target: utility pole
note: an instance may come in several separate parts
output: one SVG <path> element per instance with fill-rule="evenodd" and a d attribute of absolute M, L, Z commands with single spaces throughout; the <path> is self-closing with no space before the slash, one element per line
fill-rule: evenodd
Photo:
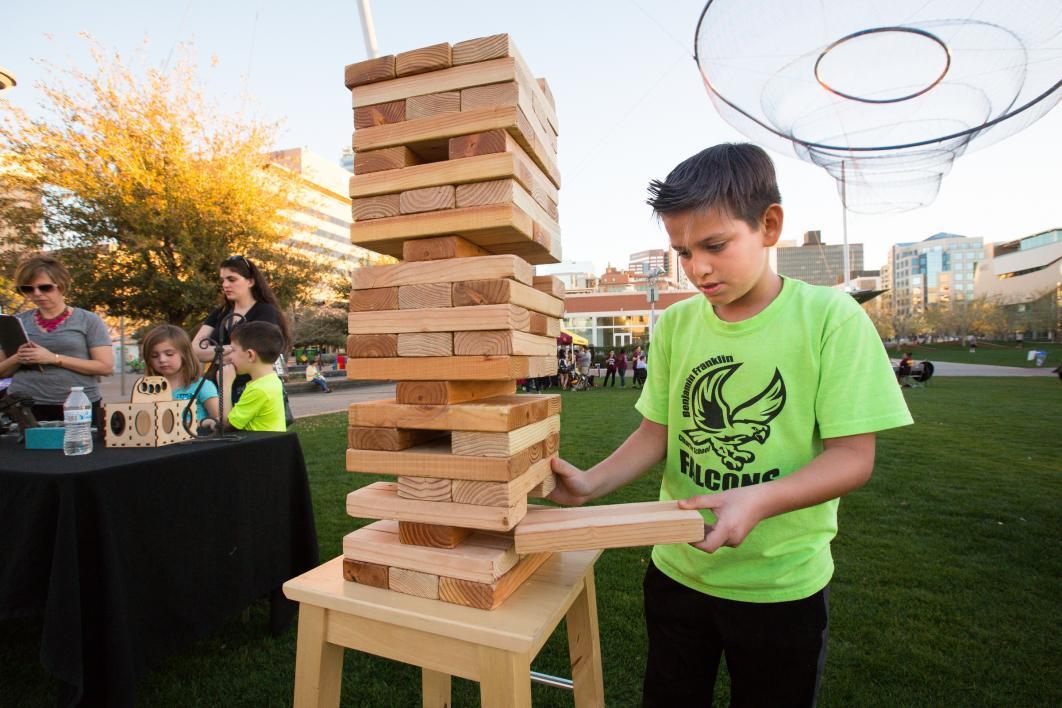
<path fill-rule="evenodd" d="M 369 59 L 377 58 L 379 55 L 369 0 L 359 0 L 359 11 L 366 49 Z"/>

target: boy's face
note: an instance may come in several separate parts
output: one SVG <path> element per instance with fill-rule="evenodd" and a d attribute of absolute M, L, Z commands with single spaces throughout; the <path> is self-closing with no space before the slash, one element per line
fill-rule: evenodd
<path fill-rule="evenodd" d="M 753 228 L 743 220 L 731 217 L 719 209 L 693 210 L 661 216 L 673 249 L 679 254 L 679 260 L 690 282 L 708 298 L 720 318 L 729 320 L 746 318 L 756 313 L 773 299 L 772 282 L 773 274 L 768 265 L 766 249 L 776 243 L 781 233 L 782 213 L 780 205 L 772 205 L 766 211 L 757 228 Z"/>
<path fill-rule="evenodd" d="M 237 373 L 249 373 L 251 365 L 257 360 L 257 356 L 254 351 L 245 349 L 236 341 L 232 341 L 231 346 L 232 347 L 230 359 Z"/>

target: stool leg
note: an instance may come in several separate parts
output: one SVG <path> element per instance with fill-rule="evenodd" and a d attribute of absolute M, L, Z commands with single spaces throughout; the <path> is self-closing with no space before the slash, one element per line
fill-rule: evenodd
<path fill-rule="evenodd" d="M 451 675 L 444 673 L 422 668 L 422 700 L 424 708 L 451 708 Z"/>
<path fill-rule="evenodd" d="M 572 670 L 575 705 L 580 708 L 594 706 L 604 706 L 603 678 L 597 615 L 595 586 L 592 566 L 584 579 L 584 587 L 567 612 L 566 621 L 569 648 Z"/>
<path fill-rule="evenodd" d="M 479 651 L 481 704 L 483 708 L 531 708 L 530 657 L 516 653 L 480 646 Z"/>
<path fill-rule="evenodd" d="M 323 608 L 300 604 L 299 614 L 295 673 L 294 708 L 334 708 L 339 706 L 343 659 L 343 647 L 326 642 L 327 611 Z"/>

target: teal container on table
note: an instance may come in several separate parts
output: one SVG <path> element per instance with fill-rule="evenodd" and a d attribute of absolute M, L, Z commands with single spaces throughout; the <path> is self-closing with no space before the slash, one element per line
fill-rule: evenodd
<path fill-rule="evenodd" d="M 61 426 L 47 427 L 28 428 L 25 432 L 25 447 L 28 449 L 62 450 L 64 445 L 64 438 L 65 428 Z"/>

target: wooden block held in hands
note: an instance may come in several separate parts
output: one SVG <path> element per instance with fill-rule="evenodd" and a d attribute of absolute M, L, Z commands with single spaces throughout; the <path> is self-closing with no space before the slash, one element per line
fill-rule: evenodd
<path fill-rule="evenodd" d="M 398 522 L 399 528 L 399 537 L 401 544 L 450 549 L 454 548 L 474 532 L 470 529 L 446 525 L 424 524 L 413 522 Z"/>
<path fill-rule="evenodd" d="M 398 335 L 392 334 L 379 334 L 359 335 L 355 334 L 347 336 L 346 351 L 347 356 L 351 358 L 369 358 L 392 357 L 400 356 L 398 346 Z"/>
<path fill-rule="evenodd" d="M 344 71 L 344 82 L 347 88 L 385 80 L 395 78 L 396 74 L 396 58 L 393 54 L 347 65 Z"/>
<path fill-rule="evenodd" d="M 665 501 L 588 507 L 558 508 L 532 506 L 514 535 L 518 553 L 598 549 L 692 542 L 701 540 L 704 535 L 704 519 L 697 510 L 680 510 L 675 501 Z"/>
<path fill-rule="evenodd" d="M 453 307 L 452 295 L 452 286 L 448 283 L 425 283 L 411 285 L 399 286 L 399 309 L 415 309 Z"/>
<path fill-rule="evenodd" d="M 396 385 L 396 400 L 399 404 L 436 405 L 445 405 L 490 398 L 495 396 L 515 394 L 515 381 L 399 381 Z"/>
<path fill-rule="evenodd" d="M 395 57 L 395 74 L 399 77 L 439 70 L 452 66 L 452 49 L 450 43 L 441 43 L 401 53 Z"/>
<path fill-rule="evenodd" d="M 456 203 L 455 194 L 455 187 L 451 185 L 442 185 L 444 186 L 430 187 L 402 192 L 400 196 L 400 214 L 412 214 L 454 208 Z"/>
<path fill-rule="evenodd" d="M 362 221 L 401 215 L 399 194 L 392 194 L 356 199 L 352 200 L 352 216 L 354 221 Z"/>
<path fill-rule="evenodd" d="M 355 129 L 359 129 L 401 122 L 406 120 L 406 100 L 398 100 L 373 105 L 354 108 L 354 121 Z"/>
<path fill-rule="evenodd" d="M 452 435 L 452 443 L 451 447 L 453 454 L 467 456 L 508 457 L 535 444 L 539 443 L 548 436 L 560 431 L 560 420 L 558 415 L 509 432 L 482 432 L 454 431 Z"/>
<path fill-rule="evenodd" d="M 550 458 L 545 458 L 531 465 L 530 469 L 513 480 L 506 482 L 492 482 L 465 480 L 453 480 L 449 492 L 454 502 L 488 506 L 510 507 L 522 500 L 526 500 L 531 491 L 551 475 Z"/>
<path fill-rule="evenodd" d="M 398 357 L 449 357 L 454 355 L 453 344 L 453 334 L 449 332 L 441 332 L 437 333 L 404 333 L 398 334 L 397 353 Z"/>
<path fill-rule="evenodd" d="M 355 175 L 398 169 L 419 164 L 421 159 L 406 146 L 396 146 L 355 152 L 354 157 L 354 169 Z"/>
<path fill-rule="evenodd" d="M 490 255 L 484 249 L 459 236 L 444 236 L 438 237 L 404 241 L 402 261 L 426 261 L 453 258 L 475 257 Z"/>

